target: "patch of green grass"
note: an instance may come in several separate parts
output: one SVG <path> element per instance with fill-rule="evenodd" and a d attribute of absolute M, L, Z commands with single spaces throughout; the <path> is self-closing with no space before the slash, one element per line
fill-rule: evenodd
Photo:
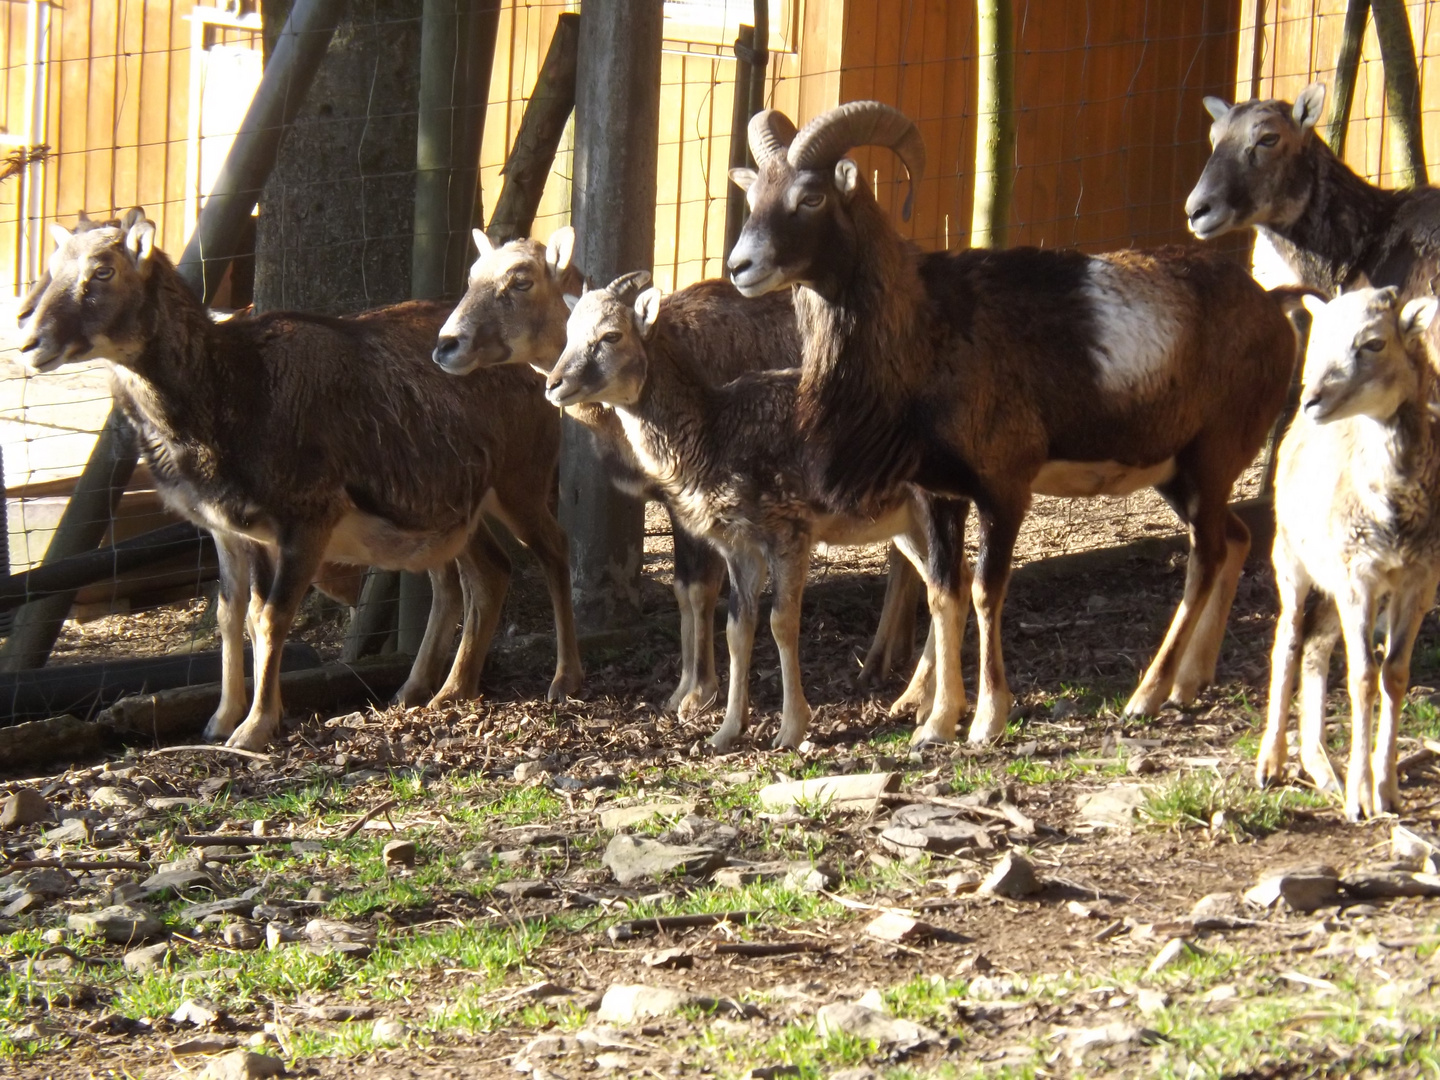
<path fill-rule="evenodd" d="M 1440 738 L 1440 708 L 1428 700 L 1411 700 L 1405 702 L 1402 711 L 1401 729 L 1410 736 L 1420 738 Z"/>
<path fill-rule="evenodd" d="M 1300 788 L 1256 788 L 1250 780 L 1234 772 L 1223 776 L 1209 771 L 1194 771 L 1181 774 L 1147 793 L 1142 813 L 1154 825 L 1163 828 L 1209 827 L 1217 814 L 1223 810 L 1228 825 L 1250 834 L 1265 835 L 1282 827 L 1295 811 L 1319 809 L 1329 804 L 1325 796 Z"/>

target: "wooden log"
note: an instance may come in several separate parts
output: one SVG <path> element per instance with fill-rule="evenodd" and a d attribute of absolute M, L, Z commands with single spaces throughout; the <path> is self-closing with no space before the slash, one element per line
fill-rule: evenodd
<path fill-rule="evenodd" d="M 976 99 L 977 135 L 971 247 L 1006 247 L 1015 159 L 1014 75 L 1014 46 L 1013 13 L 1010 0 L 977 0 L 977 25 L 978 83 Z"/>
<path fill-rule="evenodd" d="M 336 663 L 280 676 L 282 695 L 290 713 L 334 710 L 347 705 L 387 700 L 405 680 L 413 659 L 402 654 L 392 654 L 350 664 Z M 218 683 L 123 698 L 97 717 L 96 726 L 122 737 L 141 736 L 159 742 L 194 734 L 217 707 L 221 691 Z"/>
<path fill-rule="evenodd" d="M 41 565 L 27 571 L 0 579 L 0 612 L 59 593 L 72 593 L 86 586 L 179 555 L 202 555 L 211 538 L 189 522 L 178 522 L 109 546 Z"/>
<path fill-rule="evenodd" d="M 502 172 L 504 182 L 486 231 L 491 241 L 498 245 L 517 238 L 529 236 L 560 141 L 575 102 L 580 15 L 572 13 L 561 14 Z"/>
<path fill-rule="evenodd" d="M 1328 125 L 1326 141 L 1336 156 L 1343 159 L 1364 37 L 1370 9 L 1369 0 L 1348 0 L 1345 20 L 1333 84 L 1333 96 L 1331 118 Z"/>
<path fill-rule="evenodd" d="M 399 597 L 400 577 L 399 572 L 371 569 L 365 580 L 358 605 L 347 629 L 341 656 L 343 662 L 352 662 L 381 651 L 396 626 L 396 611 Z"/>
<path fill-rule="evenodd" d="M 1421 127 L 1419 77 L 1407 6 L 1403 0 L 1370 0 L 1384 68 L 1387 107 L 1390 114 L 1391 147 L 1399 186 L 1412 187 L 1426 185 L 1428 181 Z"/>

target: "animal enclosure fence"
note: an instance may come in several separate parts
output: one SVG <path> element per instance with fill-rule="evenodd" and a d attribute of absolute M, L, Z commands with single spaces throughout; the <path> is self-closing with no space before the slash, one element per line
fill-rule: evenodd
<path fill-rule="evenodd" d="M 1345 29 L 1347 0 L 1086 0 L 1065 4 L 1013 0 L 1015 153 L 1007 242 L 1097 250 L 1187 241 L 1181 207 L 1209 152 L 1202 96 L 1292 98 L 1310 80 L 1333 81 Z M 11 327 L 20 298 L 43 271 L 52 224 L 73 225 L 80 212 L 101 219 L 140 203 L 160 225 L 160 245 L 178 259 L 247 110 L 275 35 L 252 0 L 209 7 L 189 0 L 1 0 L 0 148 L 14 163 L 0 189 L 0 321 Z M 368 59 L 321 83 L 330 114 L 305 116 L 309 124 L 356 125 L 358 150 L 343 180 L 291 159 L 241 242 L 261 256 L 236 260 L 216 299 L 221 308 L 272 298 L 336 311 L 390 302 L 409 295 L 414 216 L 418 96 L 421 2 L 352 4 L 371 39 L 337 35 L 330 54 L 359 50 Z M 905 234 L 927 249 L 960 249 L 971 236 L 976 152 L 977 17 L 975 5 L 922 0 L 768 0 L 764 100 L 800 121 L 842 101 L 873 97 L 896 105 L 919 122 L 930 157 Z M 752 0 L 680 0 L 665 7 L 653 274 L 666 291 L 723 273 L 737 34 L 756 19 Z M 106 374 L 94 363 L 37 376 L 23 369 L 14 330 L 5 331 L 0 422 L 12 573 L 38 565 L 111 408 Z M 560 22 L 579 2 L 503 0 L 499 8 L 478 172 L 479 202 L 488 221 L 505 180 L 504 169 Z M 189 600 L 213 577 L 213 557 L 179 531 L 170 558 L 84 586 L 71 612 L 79 621 Z M 1399 168 L 1374 21 L 1363 36 L 1345 145 L 1348 163 L 1376 183 L 1394 184 Z M 1440 3 L 1404 4 L 1418 69 L 1424 162 L 1440 168 Z M 143 467 L 133 476 L 101 543 L 108 546 L 173 524 Z M 569 220 L 575 140 L 565 128 L 533 221 L 541 239 Z M 907 187 L 889 153 L 861 149 L 857 160 L 897 222 Z M 198 602 L 162 619 L 167 633 L 151 651 L 176 651 L 209 637 Z M 130 650 L 123 626 L 94 643 L 72 626 L 62 655 L 111 662 Z M 304 299 L 316 270 L 351 284 L 325 304 Z M 336 200 L 357 225 L 341 236 L 328 223 Z M 13 686 L 0 714 L 26 715 Z M 1112 532 L 1125 537 L 1126 503 Z"/>

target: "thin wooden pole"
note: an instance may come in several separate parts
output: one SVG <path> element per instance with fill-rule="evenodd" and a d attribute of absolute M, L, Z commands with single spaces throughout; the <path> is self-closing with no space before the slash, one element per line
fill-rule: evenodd
<path fill-rule="evenodd" d="M 1343 158 L 1365 32 L 1367 27 L 1370 8 L 1369 0 L 1349 0 L 1336 67 L 1331 118 L 1328 125 L 1326 142 L 1337 157 Z"/>
<path fill-rule="evenodd" d="M 753 113 L 750 94 L 752 86 L 750 57 L 754 54 L 755 27 L 741 24 L 734 47 L 736 59 L 729 159 L 730 168 L 741 168 L 753 165 L 748 146 L 748 124 Z M 727 261 L 747 217 L 748 206 L 744 191 L 732 181 L 727 190 L 724 254 L 722 262 Z"/>
<path fill-rule="evenodd" d="M 977 0 L 977 26 L 978 82 L 976 103 L 977 129 L 974 199 L 971 234 L 971 247 L 1005 247 L 1007 239 L 1015 155 L 1013 13 L 1010 0 Z"/>

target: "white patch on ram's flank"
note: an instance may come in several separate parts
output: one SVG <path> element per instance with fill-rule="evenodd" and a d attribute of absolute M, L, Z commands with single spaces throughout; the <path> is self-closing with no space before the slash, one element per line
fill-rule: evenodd
<path fill-rule="evenodd" d="M 1092 351 L 1101 390 L 1113 393 L 1142 393 L 1159 383 L 1174 360 L 1175 351 L 1184 334 L 1184 326 L 1176 304 L 1179 299 L 1166 289 L 1164 279 L 1098 258 L 1091 261 L 1084 292 L 1094 314 L 1095 343 Z"/>
<path fill-rule="evenodd" d="M 1085 462 L 1054 460 L 1044 464 L 1030 485 L 1034 494 L 1065 497 L 1124 496 L 1143 488 L 1163 483 L 1174 477 L 1176 465 L 1173 457 L 1154 465 L 1141 467 L 1129 466 L 1113 461 Z"/>

